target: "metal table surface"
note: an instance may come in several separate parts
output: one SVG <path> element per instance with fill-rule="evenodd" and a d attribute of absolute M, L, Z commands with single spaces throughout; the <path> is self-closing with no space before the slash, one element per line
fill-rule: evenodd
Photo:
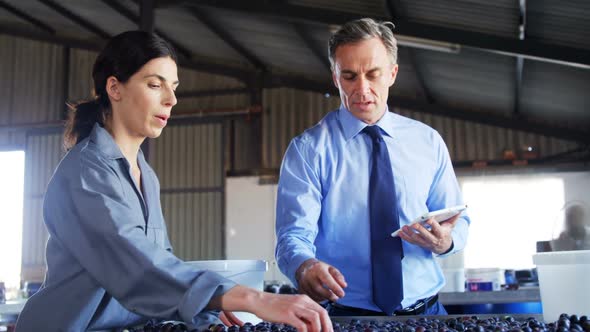
<path fill-rule="evenodd" d="M 537 286 L 533 288 L 530 288 L 514 290 L 490 291 L 465 292 L 439 293 L 439 301 L 444 305 L 467 304 L 491 304 L 508 303 L 531 302 L 541 302 L 540 290 Z"/>
<path fill-rule="evenodd" d="M 5 324 L 10 324 L 15 323 L 27 300 L 19 300 L 17 301 L 7 301 L 4 303 L 0 303 L 0 326 L 3 326 Z"/>
<path fill-rule="evenodd" d="M 496 317 L 501 317 L 510 316 L 517 320 L 525 320 L 531 317 L 543 322 L 543 318 L 542 314 L 473 314 L 451 315 L 427 316 L 428 315 L 408 316 L 331 316 L 332 322 L 347 323 L 354 319 L 357 319 L 361 321 L 405 321 L 408 319 L 417 319 L 421 318 L 445 320 L 452 318 L 459 318 L 476 316 L 480 319 L 484 319 Z"/>

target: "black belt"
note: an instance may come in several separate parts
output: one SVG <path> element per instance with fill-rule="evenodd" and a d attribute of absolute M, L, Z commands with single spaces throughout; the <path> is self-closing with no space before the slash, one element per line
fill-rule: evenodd
<path fill-rule="evenodd" d="M 396 316 L 401 316 L 420 315 L 424 313 L 426 309 L 433 306 L 438 300 L 438 294 L 431 297 L 419 300 L 412 305 L 400 310 L 396 310 L 393 315 Z M 371 310 L 347 306 L 332 302 L 328 305 L 338 309 L 346 310 L 351 312 L 355 315 L 362 316 L 382 316 L 386 315 L 385 313 Z"/>

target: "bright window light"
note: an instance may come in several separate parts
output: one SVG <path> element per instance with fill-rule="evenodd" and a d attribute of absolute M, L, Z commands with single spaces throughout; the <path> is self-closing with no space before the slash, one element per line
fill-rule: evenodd
<path fill-rule="evenodd" d="M 4 281 L 6 289 L 18 289 L 20 285 L 22 240 L 23 214 L 23 202 L 24 172 L 25 155 L 24 151 L 11 151 L 7 152 L 0 152 L 0 200 L 2 208 L 2 219 L 0 223 L 0 261 L 2 265 L 0 272 L 0 281 Z"/>
<path fill-rule="evenodd" d="M 487 268 L 496 267 L 504 269 L 525 269 L 534 267 L 532 257 L 536 252 L 536 241 L 551 240 L 557 215 L 564 204 L 564 182 L 561 178 L 535 175 L 527 176 L 511 176 L 465 177 L 461 179 L 464 200 L 469 205 L 468 212 L 472 222 L 470 226 L 468 242 L 464 252 L 465 262 L 465 268 Z"/>

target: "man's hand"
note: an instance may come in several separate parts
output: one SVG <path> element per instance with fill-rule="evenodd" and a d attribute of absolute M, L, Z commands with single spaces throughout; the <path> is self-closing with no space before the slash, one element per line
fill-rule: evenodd
<path fill-rule="evenodd" d="M 297 269 L 297 279 L 299 286 L 299 292 L 307 295 L 317 302 L 325 300 L 336 301 L 345 295 L 343 288 L 348 287 L 344 277 L 338 269 L 330 265 L 315 259 L 308 259 Z"/>
<path fill-rule="evenodd" d="M 437 222 L 432 218 L 425 222 L 431 227 L 430 231 L 419 223 L 414 224 L 410 226 L 407 225 L 402 227 L 399 233 L 400 238 L 406 241 L 430 250 L 436 254 L 441 254 L 446 252 L 450 249 L 453 242 L 452 235 L 452 231 L 461 214 L 455 216 L 440 223 Z"/>

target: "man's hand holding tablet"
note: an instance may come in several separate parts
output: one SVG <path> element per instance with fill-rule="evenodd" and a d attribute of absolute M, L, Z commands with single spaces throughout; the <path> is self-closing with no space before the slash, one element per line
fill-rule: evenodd
<path fill-rule="evenodd" d="M 415 219 L 411 224 L 400 227 L 402 228 L 391 235 L 398 236 L 405 241 L 422 247 L 431 251 L 436 254 L 443 254 L 453 250 L 453 244 L 452 231 L 462 211 L 466 209 L 467 205 L 461 205 L 427 213 Z"/>
<path fill-rule="evenodd" d="M 429 228 L 428 224 L 426 223 L 429 219 L 433 218 L 436 222 L 440 223 L 445 221 L 459 214 L 467 208 L 467 205 L 460 205 L 452 207 L 443 209 L 425 213 L 412 221 L 409 225 L 410 226 L 417 223 L 421 223 L 424 227 Z M 397 236 L 401 229 L 399 229 L 394 232 L 390 235 L 393 237 Z"/>

